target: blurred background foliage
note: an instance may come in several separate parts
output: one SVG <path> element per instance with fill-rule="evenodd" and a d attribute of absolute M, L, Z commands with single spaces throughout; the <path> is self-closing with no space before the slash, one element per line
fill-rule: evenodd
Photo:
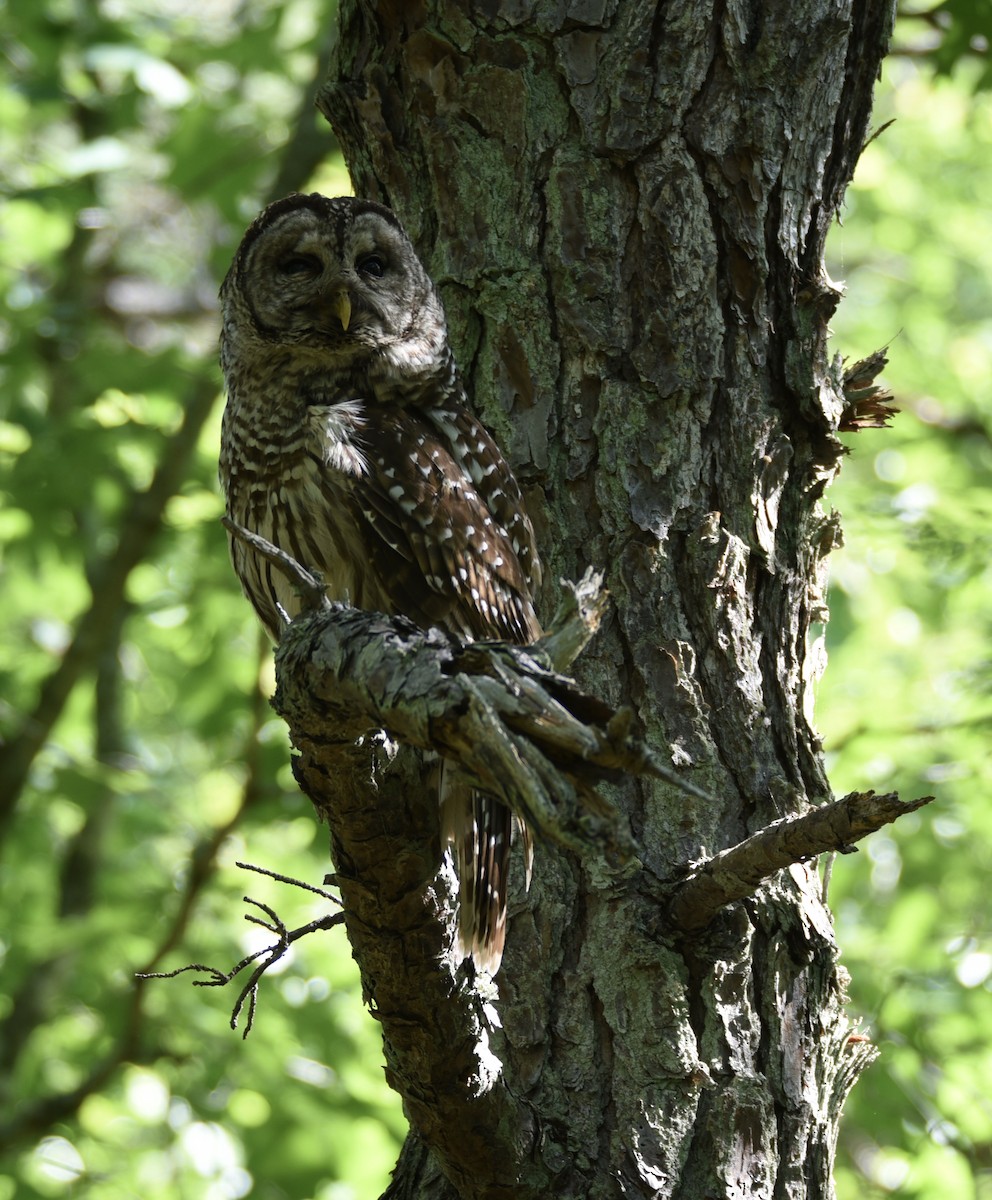
<path fill-rule="evenodd" d="M 852 1093 L 846 1109 L 837 1186 L 841 1200 L 859 1197 L 992 1198 L 992 802 L 992 490 L 992 96 L 986 41 L 951 70 L 944 45 L 932 61 L 914 40 L 933 25 L 915 18 L 898 27 L 896 45 L 917 51 L 889 59 L 875 109 L 876 128 L 892 121 L 865 150 L 830 245 L 829 273 L 846 282 L 846 295 L 832 324 L 836 349 L 853 361 L 887 344 L 890 362 L 884 377 L 902 411 L 890 428 L 845 437 L 852 452 L 826 499 L 843 515 L 846 545 L 831 557 L 829 660 L 816 705 L 836 792 L 871 787 L 910 795 L 937 794 L 938 802 L 877 834 L 833 867 L 830 895 L 855 1007 L 882 1053 Z M 992 29 L 992 6 L 970 2 L 957 8 Z"/>
<path fill-rule="evenodd" d="M 229 1027 L 235 989 L 193 989 L 189 977 L 143 983 L 134 975 L 198 962 L 225 969 L 274 940 L 253 922 L 268 904 L 291 929 L 325 915 L 326 900 L 235 865 L 243 859 L 318 884 L 326 864 L 324 835 L 291 781 L 284 729 L 267 708 L 271 660 L 229 570 L 215 476 L 221 398 L 215 358 L 217 285 L 244 226 L 267 199 L 297 188 L 348 191 L 347 172 L 311 107 L 334 13 L 330 0 L 23 0 L 0 8 L 4 87 L 0 93 L 0 345 L 3 351 L 0 421 L 0 912 L 0 1200 L 41 1197 L 360 1200 L 380 1194 L 404 1131 L 398 1104 L 383 1082 L 378 1030 L 365 1011 L 342 932 L 302 940 L 265 977 L 258 1021 L 246 1042 Z M 898 118 L 866 151 L 832 247 L 831 273 L 849 284 L 835 326 L 837 351 L 853 360 L 891 342 L 888 380 L 903 411 L 892 429 L 851 436 L 852 454 L 829 498 L 843 513 L 848 546 L 834 554 L 829 668 L 820 690 L 819 713 L 836 787 L 938 791 L 940 802 L 835 864 L 831 888 L 854 1005 L 884 1053 L 850 1100 L 837 1182 L 842 1200 L 896 1194 L 932 1200 L 992 1195 L 992 941 L 986 899 L 992 852 L 992 806 L 983 803 L 992 713 L 989 388 L 992 362 L 992 102 L 987 94 L 990 0 L 952 0 L 934 9 L 906 8 L 878 104 L 877 123 Z"/>

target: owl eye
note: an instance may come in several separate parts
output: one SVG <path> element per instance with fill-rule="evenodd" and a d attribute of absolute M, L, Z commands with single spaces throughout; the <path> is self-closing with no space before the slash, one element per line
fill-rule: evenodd
<path fill-rule="evenodd" d="M 291 276 L 317 275 L 322 268 L 320 261 L 316 256 L 308 254 L 294 254 L 282 259 L 278 264 L 278 269 L 281 274 Z"/>
<path fill-rule="evenodd" d="M 384 275 L 386 268 L 385 260 L 379 254 L 369 254 L 360 259 L 356 263 L 356 268 L 361 274 L 376 278 L 380 278 Z"/>

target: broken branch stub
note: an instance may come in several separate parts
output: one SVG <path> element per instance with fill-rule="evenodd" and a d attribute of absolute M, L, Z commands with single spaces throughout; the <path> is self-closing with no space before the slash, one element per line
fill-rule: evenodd
<path fill-rule="evenodd" d="M 774 822 L 738 844 L 720 852 L 697 866 L 676 890 L 668 906 L 669 924 L 683 933 L 695 933 L 706 927 L 721 908 L 754 893 L 762 881 L 794 863 L 805 861 L 825 852 L 847 850 L 855 843 L 905 814 L 915 811 L 933 800 L 931 795 L 903 803 L 896 793 L 878 794 L 869 792 L 852 793 L 834 802 L 816 807 L 798 817 Z"/>

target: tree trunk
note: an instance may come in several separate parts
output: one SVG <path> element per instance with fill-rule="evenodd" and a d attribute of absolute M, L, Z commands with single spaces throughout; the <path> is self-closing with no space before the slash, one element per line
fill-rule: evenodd
<path fill-rule="evenodd" d="M 695 865 L 770 825 L 831 800 L 810 703 L 821 660 L 814 625 L 825 620 L 822 565 L 839 532 L 817 503 L 838 462 L 843 380 L 827 349 L 827 322 L 840 296 L 823 271 L 823 242 L 867 134 L 872 88 L 891 28 L 890 4 L 823 0 L 767 5 L 536 0 L 373 4 L 342 1 L 340 42 L 321 104 L 342 142 L 358 192 L 395 208 L 443 291 L 456 350 L 478 408 L 508 453 L 523 483 L 552 579 L 605 569 L 613 613 L 576 668 L 588 692 L 635 709 L 647 739 L 718 803 L 703 803 L 660 781 L 637 780 L 603 789 L 629 820 L 639 859 L 620 870 L 540 845 L 531 892 L 516 896 L 496 999 L 438 962 L 450 916 L 429 767 L 383 742 L 351 751 L 349 771 L 306 705 L 318 640 L 282 657 L 281 702 L 292 723 L 301 782 L 331 818 L 333 852 L 369 1001 L 383 1025 L 389 1077 L 402 1093 L 413 1128 L 389 1194 L 398 1197 L 828 1197 L 841 1102 L 872 1051 L 849 1031 L 831 924 L 813 862 L 783 869 L 699 930 L 666 901 Z M 378 793 L 369 799 L 370 754 Z"/>

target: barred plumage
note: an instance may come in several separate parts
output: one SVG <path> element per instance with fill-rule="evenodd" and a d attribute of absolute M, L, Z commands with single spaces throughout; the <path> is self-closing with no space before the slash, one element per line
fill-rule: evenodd
<path fill-rule="evenodd" d="M 221 359 L 229 394 L 223 421 L 220 471 L 230 517 L 324 574 L 330 595 L 366 609 L 405 614 L 423 627 L 440 625 L 466 640 L 492 638 L 528 643 L 541 634 L 532 598 L 541 576 L 534 536 L 516 480 L 487 430 L 469 413 L 460 375 L 450 352 L 441 301 L 394 214 L 371 201 L 293 195 L 268 207 L 248 229 L 222 287 Z M 452 771 L 442 771 L 442 825 L 455 850 L 460 886 L 459 941 L 480 967 L 496 972 L 504 945 L 512 815 L 496 799 L 473 791 Z M 274 640 L 299 607 L 291 585 L 240 541 L 231 540 L 232 561 L 246 595 Z M 531 862 L 531 837 L 520 823 L 528 876 Z"/>

